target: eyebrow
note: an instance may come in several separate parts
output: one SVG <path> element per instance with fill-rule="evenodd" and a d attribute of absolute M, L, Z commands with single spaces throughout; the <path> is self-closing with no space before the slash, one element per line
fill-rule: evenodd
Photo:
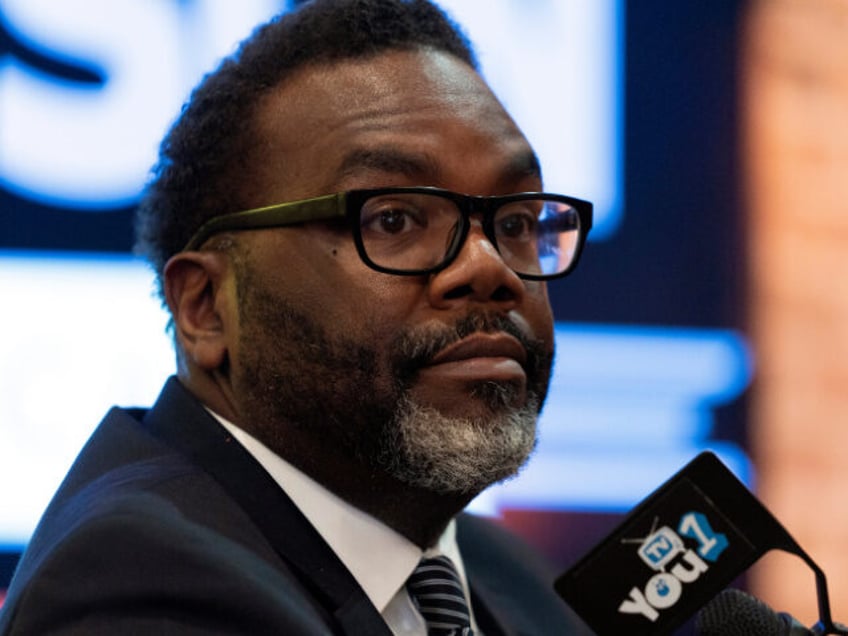
<path fill-rule="evenodd" d="M 518 154 L 512 157 L 508 164 L 505 167 L 502 174 L 503 180 L 518 180 L 530 178 L 542 179 L 542 171 L 540 162 L 535 152 L 529 149 L 527 152 Z"/>
<path fill-rule="evenodd" d="M 412 179 L 425 179 L 434 183 L 440 181 L 442 171 L 437 161 L 425 154 L 412 154 L 393 148 L 359 148 L 353 150 L 345 156 L 336 172 L 337 182 L 365 171 L 376 171 L 388 174 L 396 174 Z M 498 183 L 508 187 L 514 183 L 530 178 L 541 179 L 541 167 L 537 155 L 531 150 L 513 155 L 503 167 L 497 178 Z"/>
<path fill-rule="evenodd" d="M 441 171 L 435 161 L 425 155 L 407 153 L 394 148 L 358 148 L 347 154 L 342 161 L 337 171 L 338 181 L 363 171 L 377 171 L 392 174 L 399 174 L 411 178 L 419 178 L 426 175 L 437 180 Z"/>

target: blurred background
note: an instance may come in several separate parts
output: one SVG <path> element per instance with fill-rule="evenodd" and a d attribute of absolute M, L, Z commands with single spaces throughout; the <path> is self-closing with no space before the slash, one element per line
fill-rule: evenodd
<path fill-rule="evenodd" d="M 582 263 L 573 276 L 549 286 L 557 322 L 558 351 L 552 390 L 542 418 L 540 448 L 523 475 L 482 495 L 472 506 L 524 534 L 563 569 L 594 545 L 628 510 L 700 451 L 713 449 L 758 495 L 828 574 L 834 618 L 848 622 L 848 514 L 839 510 L 848 473 L 840 455 L 848 446 L 848 76 L 848 0 L 713 0 L 699 3 L 652 0 L 442 0 L 476 44 L 484 74 L 534 144 L 544 167 L 547 190 L 594 200 L 598 218 Z M 256 24 L 299 3 L 274 0 L 0 0 L 0 595 L 42 511 L 84 441 L 110 405 L 149 405 L 175 365 L 149 270 L 132 256 L 132 213 L 162 136 L 194 84 Z M 798 559 L 782 554 L 766 556 L 743 581 L 753 592 L 808 624 L 817 619 L 812 575 Z"/>

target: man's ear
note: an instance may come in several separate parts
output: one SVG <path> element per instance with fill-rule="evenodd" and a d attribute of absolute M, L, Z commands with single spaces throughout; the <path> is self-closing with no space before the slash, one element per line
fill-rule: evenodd
<path fill-rule="evenodd" d="M 228 257 L 220 252 L 183 252 L 175 255 L 167 263 L 164 269 L 164 288 L 166 300 L 171 312 L 177 341 L 184 354 L 186 362 L 207 371 L 219 369 L 226 363 L 230 336 L 226 315 L 227 299 L 223 296 L 227 294 L 226 277 L 228 270 Z"/>

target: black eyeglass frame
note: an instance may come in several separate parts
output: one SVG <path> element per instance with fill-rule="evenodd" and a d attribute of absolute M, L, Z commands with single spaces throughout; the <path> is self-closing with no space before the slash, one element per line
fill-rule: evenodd
<path fill-rule="evenodd" d="M 470 217 L 475 214 L 482 214 L 482 228 L 486 237 L 499 252 L 494 224 L 495 213 L 506 204 L 518 201 L 542 199 L 564 203 L 576 210 L 579 219 L 578 234 L 571 263 L 564 271 L 553 274 L 530 274 L 515 272 L 520 278 L 527 280 L 549 280 L 563 277 L 572 272 L 578 263 L 593 221 L 593 204 L 588 201 L 564 195 L 540 192 L 528 192 L 495 196 L 466 195 L 435 187 L 387 187 L 383 188 L 359 189 L 297 201 L 271 205 L 213 217 L 202 225 L 181 251 L 196 251 L 213 235 L 221 232 L 282 227 L 308 222 L 347 218 L 350 223 L 355 244 L 361 260 L 371 269 L 384 273 L 403 276 L 414 276 L 432 274 L 447 268 L 455 259 L 464 244 L 471 226 Z M 436 266 L 418 270 L 401 270 L 384 267 L 372 261 L 367 253 L 362 239 L 359 221 L 362 205 L 372 197 L 392 194 L 418 194 L 442 197 L 453 202 L 461 213 L 459 229 L 447 250 L 444 259 Z"/>

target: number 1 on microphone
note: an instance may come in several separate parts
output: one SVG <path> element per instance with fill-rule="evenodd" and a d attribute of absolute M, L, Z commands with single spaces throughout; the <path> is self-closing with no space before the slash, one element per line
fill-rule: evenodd
<path fill-rule="evenodd" d="M 678 528 L 678 533 L 683 536 L 693 538 L 699 542 L 698 554 L 708 561 L 715 562 L 718 557 L 728 546 L 726 535 L 714 531 L 705 515 L 699 512 L 690 512 L 682 515 Z"/>

